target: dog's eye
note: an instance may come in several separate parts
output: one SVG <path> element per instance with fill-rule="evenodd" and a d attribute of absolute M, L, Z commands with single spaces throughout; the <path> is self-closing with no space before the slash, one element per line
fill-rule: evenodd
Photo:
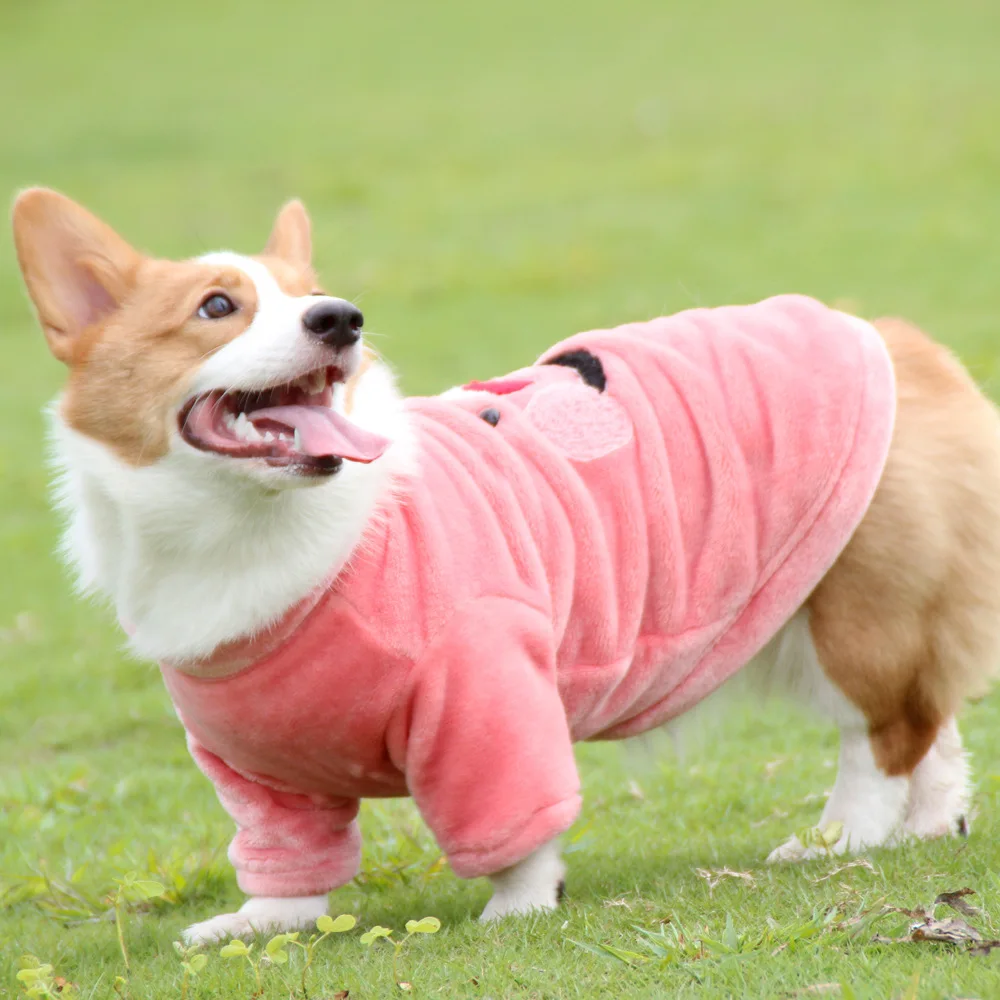
<path fill-rule="evenodd" d="M 220 293 L 212 293 L 202 304 L 198 310 L 198 314 L 201 318 L 213 320 L 223 318 L 236 311 L 236 306 L 228 296 Z"/>

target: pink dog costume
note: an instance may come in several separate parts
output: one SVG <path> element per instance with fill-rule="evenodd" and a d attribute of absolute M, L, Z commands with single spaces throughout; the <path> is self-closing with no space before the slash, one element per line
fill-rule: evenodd
<path fill-rule="evenodd" d="M 539 363 L 454 399 L 418 398 L 406 403 L 419 441 L 419 471 L 373 520 L 350 564 L 267 635 L 253 639 L 220 676 L 195 676 L 164 665 L 164 678 L 189 735 L 190 750 L 240 827 L 229 851 L 244 892 L 274 896 L 320 894 L 348 881 L 358 869 L 360 846 L 356 817 L 360 797 L 412 796 L 458 876 L 475 877 L 508 867 L 572 825 L 581 804 L 572 741 L 626 737 L 653 727 L 690 708 L 738 670 L 796 611 L 846 544 L 872 499 L 888 452 L 895 412 L 894 376 L 887 351 L 874 329 L 807 298 L 786 296 L 745 307 L 691 310 L 666 318 L 577 335 L 551 349 Z"/>

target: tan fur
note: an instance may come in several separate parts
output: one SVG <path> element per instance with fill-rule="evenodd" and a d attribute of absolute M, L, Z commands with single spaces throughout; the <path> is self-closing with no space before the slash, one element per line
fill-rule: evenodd
<path fill-rule="evenodd" d="M 60 360 L 71 364 L 80 334 L 85 328 L 98 324 L 123 304 L 134 287 L 142 257 L 109 227 L 70 199 L 48 189 L 30 189 L 21 193 L 14 203 L 12 220 L 15 246 L 24 279 L 52 353 Z"/>
<path fill-rule="evenodd" d="M 295 268 L 306 271 L 311 268 L 312 251 L 311 222 L 302 202 L 296 199 L 286 203 L 279 212 L 264 250 L 264 256 L 279 259 Z"/>
<path fill-rule="evenodd" d="M 897 420 L 887 465 L 871 506 L 848 546 L 808 601 L 813 639 L 825 672 L 868 719 L 874 755 L 879 766 L 890 775 L 909 774 L 926 753 L 943 721 L 954 715 L 965 698 L 981 696 L 1000 667 L 1000 417 L 963 368 L 946 350 L 902 320 L 889 319 L 876 322 L 893 358 L 898 386 Z"/>
<path fill-rule="evenodd" d="M 312 255 L 311 222 L 304 206 L 300 200 L 292 200 L 284 205 L 279 212 L 264 250 L 256 259 L 267 267 L 282 290 L 288 295 L 303 296 L 322 293 L 318 286 L 318 280 L 311 263 Z"/>
<path fill-rule="evenodd" d="M 16 247 L 26 283 L 53 353 L 71 370 L 60 405 L 65 422 L 76 430 L 109 446 L 119 458 L 134 466 L 150 465 L 167 453 L 172 417 L 192 374 L 206 357 L 243 333 L 253 320 L 257 305 L 254 282 L 239 269 L 194 261 L 178 262 L 151 259 L 134 250 L 108 226 L 69 199 L 46 189 L 25 191 L 14 204 L 13 219 Z M 259 257 L 287 294 L 306 295 L 316 293 L 316 277 L 309 262 L 311 247 L 308 218 L 300 202 L 291 202 L 279 213 L 264 256 Z M 200 304 L 215 291 L 225 292 L 239 309 L 221 320 L 206 320 L 196 316 Z"/>
<path fill-rule="evenodd" d="M 245 331 L 256 311 L 256 290 L 250 278 L 237 269 L 212 265 L 144 260 L 137 271 L 139 277 L 127 309 L 113 313 L 106 322 L 88 328 L 81 335 L 72 356 L 68 381 L 61 402 L 62 416 L 71 427 L 110 446 L 120 458 L 136 467 L 151 464 L 166 454 L 173 417 L 199 364 L 209 355 Z M 221 320 L 205 320 L 196 315 L 199 305 L 216 290 L 225 292 L 238 307 L 238 311 Z"/>

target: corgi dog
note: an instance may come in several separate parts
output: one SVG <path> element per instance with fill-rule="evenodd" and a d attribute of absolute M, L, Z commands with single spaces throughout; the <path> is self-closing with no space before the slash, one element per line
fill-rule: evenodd
<path fill-rule="evenodd" d="M 458 875 L 490 878 L 494 889 L 483 920 L 556 907 L 564 881 L 557 841 L 580 809 L 573 741 L 634 736 L 683 714 L 738 672 L 827 716 L 841 729 L 839 772 L 819 824 L 840 829 L 836 852 L 967 832 L 971 786 L 956 718 L 964 701 L 984 694 L 1000 663 L 1000 418 L 952 354 L 900 319 L 868 323 L 797 295 L 748 306 L 701 310 L 570 338 L 513 375 L 459 387 L 433 399 L 404 400 L 388 367 L 364 345 L 362 312 L 321 288 L 312 267 L 310 218 L 297 200 L 281 209 L 262 255 L 217 252 L 181 262 L 149 258 L 68 197 L 32 188 L 15 199 L 12 228 L 24 281 L 50 350 L 69 372 L 50 414 L 66 555 L 83 589 L 109 598 L 137 657 L 159 663 L 195 757 L 239 827 L 229 852 L 248 902 L 187 929 L 189 943 L 308 926 L 327 910 L 327 894 L 358 871 L 360 798 L 411 795 Z M 817 850 L 794 836 L 771 853 L 772 862 L 808 859 Z"/>

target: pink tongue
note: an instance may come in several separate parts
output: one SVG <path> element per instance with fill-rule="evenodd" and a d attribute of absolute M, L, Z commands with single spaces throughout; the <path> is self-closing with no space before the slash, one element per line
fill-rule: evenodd
<path fill-rule="evenodd" d="M 299 432 L 300 452 L 315 457 L 338 456 L 351 461 L 367 463 L 378 459 L 391 444 L 389 440 L 356 426 L 344 417 L 325 406 L 286 405 L 259 409 L 247 413 L 247 417 L 256 427 L 257 421 L 267 421 Z"/>

